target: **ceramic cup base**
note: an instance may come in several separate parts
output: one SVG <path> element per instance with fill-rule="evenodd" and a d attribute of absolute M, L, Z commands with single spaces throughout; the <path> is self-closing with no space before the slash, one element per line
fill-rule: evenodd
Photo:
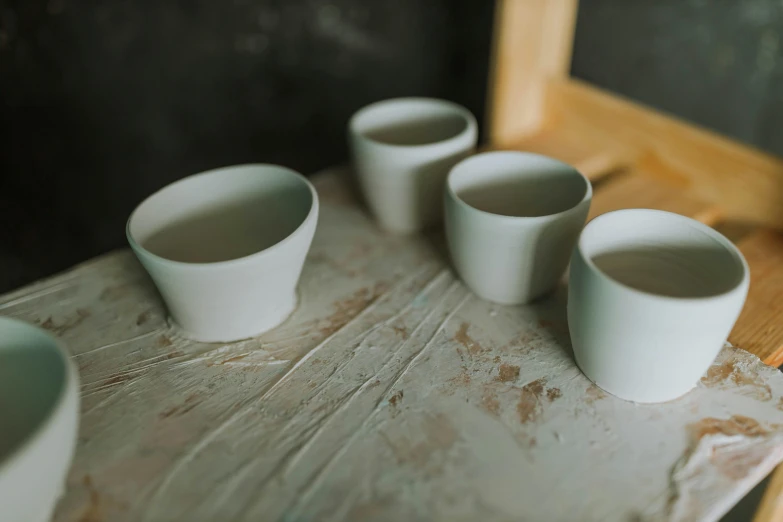
<path fill-rule="evenodd" d="M 298 299 L 295 294 L 290 305 L 281 305 L 279 314 L 271 315 L 265 315 L 262 320 L 257 325 L 247 328 L 239 329 L 215 335 L 210 332 L 193 332 L 184 329 L 173 317 L 169 316 L 169 323 L 176 336 L 193 341 L 205 343 L 227 343 L 236 342 L 253 338 L 264 334 L 283 324 L 296 310 L 298 303 Z"/>

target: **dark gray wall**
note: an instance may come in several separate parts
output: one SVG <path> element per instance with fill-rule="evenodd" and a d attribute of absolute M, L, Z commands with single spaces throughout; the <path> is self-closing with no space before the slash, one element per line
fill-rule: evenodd
<path fill-rule="evenodd" d="M 346 159 L 345 126 L 350 114 L 365 104 L 383 98 L 407 95 L 439 96 L 461 102 L 482 118 L 493 2 L 470 0 L 15 0 L 0 0 L 0 222 L 0 292 L 124 244 L 124 223 L 132 208 L 149 193 L 180 177 L 208 168 L 244 162 L 275 162 L 309 173 Z"/>
<path fill-rule="evenodd" d="M 772 0 L 581 0 L 576 33 L 572 71 L 573 75 L 748 143 L 783 156 L 783 65 L 781 36 L 783 32 L 783 1 Z"/>

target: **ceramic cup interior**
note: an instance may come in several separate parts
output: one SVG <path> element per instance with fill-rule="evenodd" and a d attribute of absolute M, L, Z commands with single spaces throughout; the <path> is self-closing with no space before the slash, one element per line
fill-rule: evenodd
<path fill-rule="evenodd" d="M 607 277 L 625 286 L 648 294 L 674 298 L 708 298 L 728 293 L 742 283 L 746 273 L 744 261 L 734 245 L 713 229 L 683 216 L 665 212 L 639 209 L 611 212 L 595 218 L 584 230 L 579 242 L 579 247 L 585 259 Z"/>
<path fill-rule="evenodd" d="M 0 427 L 0 469 L 7 458 L 17 452 L 38 432 L 42 430 L 48 419 L 53 416 L 64 396 L 68 377 L 67 363 L 53 339 L 38 329 L 20 322 L 0 318 Z"/>
<path fill-rule="evenodd" d="M 468 158 L 455 167 L 448 178 L 449 188 L 459 200 L 472 208 L 488 214 L 511 217 L 540 217 L 558 214 L 573 208 L 591 194 L 590 182 L 573 167 L 557 160 L 536 154 L 519 152 L 488 152 Z"/>
<path fill-rule="evenodd" d="M 377 102 L 362 109 L 353 118 L 351 122 L 352 131 L 368 139 L 384 145 L 406 147 L 424 146 L 447 141 L 460 135 L 468 129 L 473 118 L 469 111 L 456 104 L 443 100 L 424 98 L 403 98 Z"/>
<path fill-rule="evenodd" d="M 210 171 L 183 179 L 164 188 L 147 199 L 133 212 L 128 224 L 128 237 L 142 248 L 156 256 L 172 261 L 187 263 L 211 263 L 228 261 L 245 257 L 266 250 L 290 236 L 306 219 L 314 205 L 314 196 L 310 185 L 302 176 L 282 167 L 237 166 Z"/>

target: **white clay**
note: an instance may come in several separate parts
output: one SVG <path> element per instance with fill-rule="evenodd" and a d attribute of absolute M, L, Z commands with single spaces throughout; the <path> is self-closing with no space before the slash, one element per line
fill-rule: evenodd
<path fill-rule="evenodd" d="M 583 372 L 601 388 L 621 398 L 638 402 L 660 402 L 677 398 L 691 389 L 712 363 L 723 345 L 743 306 L 749 285 L 749 271 L 744 258 L 732 243 L 713 229 L 687 217 L 662 211 L 635 209 L 607 213 L 594 219 L 585 227 L 573 256 L 569 281 L 568 320 L 576 360 Z"/>
<path fill-rule="evenodd" d="M 310 182 L 298 173 L 283 167 L 271 165 L 244 165 L 214 170 L 188 177 L 164 188 L 147 199 L 135 210 L 128 221 L 127 232 L 129 243 L 157 286 L 174 321 L 188 337 L 205 342 L 231 341 L 251 337 L 277 326 L 291 313 L 296 303 L 296 287 L 316 226 L 318 215 L 318 197 Z"/>
<path fill-rule="evenodd" d="M 468 158 L 454 167 L 449 176 L 446 192 L 446 233 L 453 262 L 458 273 L 468 286 L 482 298 L 503 304 L 527 303 L 553 290 L 565 271 L 571 252 L 588 214 L 592 193 L 590 182 L 573 167 L 556 160 L 536 154 L 517 152 L 488 152 Z"/>
<path fill-rule="evenodd" d="M 438 222 L 442 220 L 442 194 L 445 180 L 451 167 L 474 151 L 477 139 L 477 124 L 473 115 L 465 108 L 448 101 L 424 98 L 402 98 L 377 102 L 358 111 L 350 120 L 349 135 L 354 164 L 360 187 L 371 211 L 382 228 L 395 233 L 411 233 Z"/>
<path fill-rule="evenodd" d="M 45 522 L 50 520 L 58 499 L 65 489 L 66 476 L 73 458 L 77 435 L 79 406 L 79 381 L 77 372 L 68 355 L 54 338 L 43 330 L 23 322 L 0 317 L 0 519 L 4 522 Z"/>

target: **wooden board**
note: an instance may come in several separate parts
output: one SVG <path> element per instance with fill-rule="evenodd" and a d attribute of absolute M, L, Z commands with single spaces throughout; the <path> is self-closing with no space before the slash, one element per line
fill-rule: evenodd
<path fill-rule="evenodd" d="M 783 294 L 783 236 L 778 232 L 760 230 L 738 243 L 750 267 L 751 281 L 748 297 L 742 313 L 729 339 L 755 354 L 768 364 L 775 366 L 783 365 L 783 303 L 780 298 Z"/>
<path fill-rule="evenodd" d="M 421 236 L 402 238 L 382 234 L 353 201 L 340 177 L 334 173 L 316 178 L 323 211 L 300 286 L 300 306 L 282 326 L 260 337 L 231 344 L 198 344 L 175 336 L 151 282 L 128 251 L 117 252 L 0 298 L 0 313 L 40 324 L 62 338 L 80 368 L 83 406 L 76 457 L 56 522 L 212 520 L 573 520 L 575 512 L 580 520 L 715 520 L 783 458 L 783 376 L 743 350 L 727 347 L 699 385 L 683 398 L 661 405 L 643 406 L 614 399 L 593 386 L 577 369 L 570 354 L 563 291 L 531 307 L 499 307 L 476 298 L 452 275 L 438 242 Z"/>
<path fill-rule="evenodd" d="M 491 62 L 488 87 L 487 124 L 491 142 L 497 147 L 515 142 L 522 135 L 540 127 L 543 115 L 544 78 L 565 78 L 569 73 L 572 50 L 573 31 L 576 18 L 577 0 L 498 0 L 496 4 Z"/>
<path fill-rule="evenodd" d="M 652 177 L 637 173 L 625 172 L 614 176 L 598 186 L 595 190 L 588 220 L 610 211 L 634 208 L 647 208 L 672 212 L 687 216 L 712 226 L 719 221 L 720 213 L 717 207 Z"/>
<path fill-rule="evenodd" d="M 620 150 L 626 157 L 631 158 L 649 173 L 657 173 L 671 181 L 677 179 L 685 189 L 708 202 L 719 205 L 725 217 L 783 229 L 783 164 L 782 160 L 630 102 L 574 79 L 549 80 L 545 92 L 544 126 L 569 128 L 566 132 L 579 134 L 596 144 L 596 150 Z"/>

